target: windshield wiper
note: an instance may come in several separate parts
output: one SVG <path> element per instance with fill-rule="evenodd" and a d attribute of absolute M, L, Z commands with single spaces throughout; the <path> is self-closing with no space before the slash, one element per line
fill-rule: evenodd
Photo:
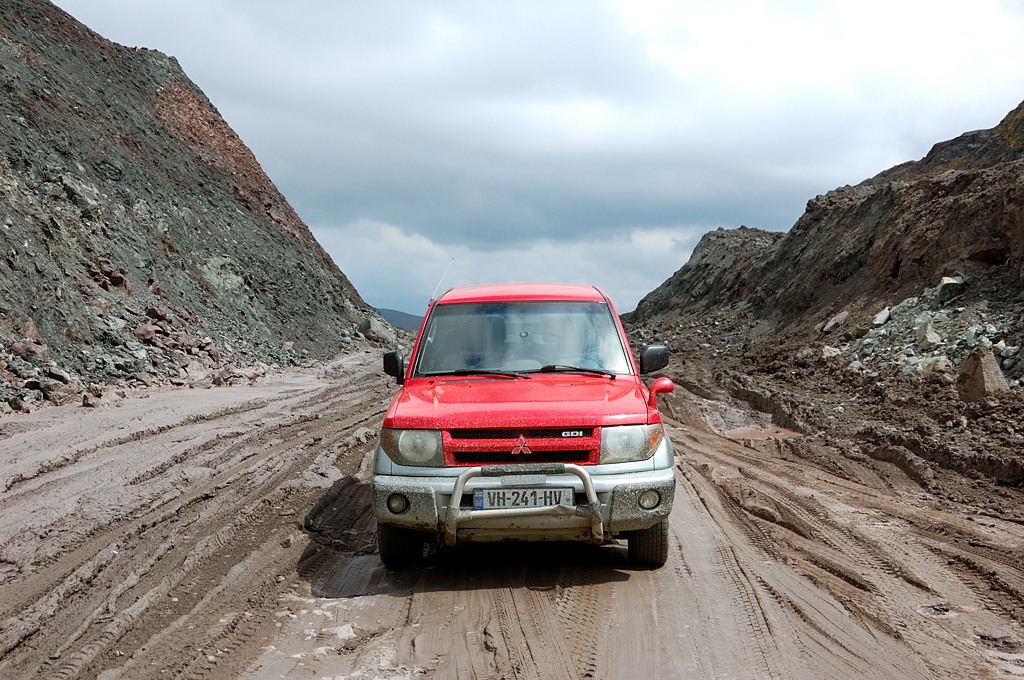
<path fill-rule="evenodd" d="M 542 366 L 538 371 L 544 373 L 578 373 L 605 376 L 612 380 L 616 379 L 616 374 L 605 370 L 568 365 L 552 364 Z"/>
<path fill-rule="evenodd" d="M 469 369 L 465 368 L 446 371 L 433 372 L 421 374 L 422 377 L 468 376 L 480 375 L 528 379 L 531 377 L 521 372 L 506 371 L 485 369 Z"/>

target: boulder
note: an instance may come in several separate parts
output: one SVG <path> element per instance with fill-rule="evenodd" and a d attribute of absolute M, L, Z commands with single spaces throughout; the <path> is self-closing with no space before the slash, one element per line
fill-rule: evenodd
<path fill-rule="evenodd" d="M 961 293 L 964 284 L 964 280 L 962 276 L 958 275 L 954 277 L 943 277 L 940 282 L 937 292 L 937 300 L 941 305 L 951 300 Z"/>
<path fill-rule="evenodd" d="M 92 310 L 95 315 L 102 318 L 108 314 L 110 309 L 110 304 L 107 300 L 100 298 L 91 299 L 87 304 L 88 308 Z"/>
<path fill-rule="evenodd" d="M 47 346 L 33 342 L 14 342 L 10 347 L 11 354 L 24 360 L 42 362 L 49 360 L 49 352 Z"/>
<path fill-rule="evenodd" d="M 833 317 L 826 323 L 822 329 L 822 332 L 827 333 L 831 333 L 844 323 L 849 316 L 849 311 L 843 311 Z"/>
<path fill-rule="evenodd" d="M 957 391 L 964 402 L 973 403 L 1009 390 L 1009 384 L 1000 369 L 994 354 L 989 349 L 978 349 L 969 354 L 964 361 L 957 379 Z"/>
<path fill-rule="evenodd" d="M 133 331 L 134 336 L 139 340 L 145 342 L 151 342 L 158 333 L 162 333 L 162 328 L 154 324 L 143 324 L 136 327 Z"/>
<path fill-rule="evenodd" d="M 52 366 L 47 368 L 46 373 L 48 377 L 61 383 L 67 385 L 72 382 L 72 376 L 66 371 L 57 367 Z"/>
<path fill-rule="evenodd" d="M 937 357 L 929 357 L 917 362 L 916 367 L 917 372 L 924 376 L 935 374 L 952 374 L 953 370 L 953 364 L 947 357 L 943 356 Z"/>
<path fill-rule="evenodd" d="M 916 334 L 921 328 L 931 323 L 932 319 L 932 314 L 926 311 L 923 311 L 916 316 L 913 322 L 913 328 Z"/>
<path fill-rule="evenodd" d="M 30 413 L 32 409 L 30 403 L 20 397 L 13 397 L 7 402 L 9 407 L 16 412 Z"/>
<path fill-rule="evenodd" d="M 168 321 L 169 317 L 168 313 L 160 307 L 154 305 L 147 308 L 145 312 L 146 316 L 156 321 Z"/>
<path fill-rule="evenodd" d="M 394 330 L 383 320 L 375 316 L 366 316 L 359 325 L 358 330 L 369 339 L 393 344 L 397 338 Z"/>
<path fill-rule="evenodd" d="M 942 340 L 941 336 L 937 333 L 930 320 L 917 329 L 917 348 L 922 351 L 930 351 L 938 347 Z"/>
<path fill-rule="evenodd" d="M 194 360 L 189 362 L 185 369 L 188 380 L 193 383 L 199 383 L 212 378 L 212 373 L 203 362 Z"/>

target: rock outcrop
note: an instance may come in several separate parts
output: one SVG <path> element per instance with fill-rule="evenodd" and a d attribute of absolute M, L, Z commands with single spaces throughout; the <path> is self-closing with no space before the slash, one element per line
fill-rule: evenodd
<path fill-rule="evenodd" d="M 306 358 L 331 356 L 363 337 L 360 328 L 374 328 L 374 337 L 387 339 L 390 327 L 362 299 L 260 167 L 256 159 L 173 58 L 153 50 L 124 47 L 105 40 L 45 0 L 4 0 L 0 5 L 0 297 L 0 401 L 26 405 L 59 392 L 66 383 L 187 379 L 191 364 L 214 370 L 226 365 L 300 361 Z"/>
<path fill-rule="evenodd" d="M 690 261 L 642 301 L 627 320 L 641 326 L 667 326 L 709 311 L 721 314 L 721 336 L 752 344 L 763 338 L 774 352 L 788 345 L 801 345 L 820 333 L 864 337 L 872 327 L 882 327 L 897 304 L 907 308 L 920 299 L 927 312 L 982 306 L 988 310 L 964 315 L 956 336 L 981 323 L 999 327 L 986 335 L 999 337 L 1008 346 L 1020 346 L 1024 336 L 1024 294 L 1024 104 L 992 130 L 971 133 L 935 146 L 924 160 L 900 165 L 858 185 L 840 188 L 809 201 L 805 212 L 788 233 L 772 233 L 744 227 L 707 233 L 694 251 Z M 918 350 L 929 351 L 939 347 L 936 322 L 916 324 Z M 1012 379 L 1024 376 L 1024 366 L 1010 365 Z"/>

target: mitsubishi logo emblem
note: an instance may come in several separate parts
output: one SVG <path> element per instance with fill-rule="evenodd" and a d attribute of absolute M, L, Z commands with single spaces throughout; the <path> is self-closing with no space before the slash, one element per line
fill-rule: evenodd
<path fill-rule="evenodd" d="M 522 435 L 520 435 L 517 440 L 516 445 L 511 452 L 512 455 L 525 454 L 531 454 L 532 452 L 528 446 L 525 437 Z"/>

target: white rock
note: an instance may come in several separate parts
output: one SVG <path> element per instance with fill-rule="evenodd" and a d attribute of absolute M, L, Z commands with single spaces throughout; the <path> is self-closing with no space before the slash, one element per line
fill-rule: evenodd
<path fill-rule="evenodd" d="M 932 315 L 929 312 L 925 311 L 918 314 L 913 323 L 913 328 L 916 333 L 923 327 L 931 323 L 932 319 Z"/>
<path fill-rule="evenodd" d="M 822 330 L 825 333 L 830 333 L 843 324 L 849 315 L 849 311 L 843 311 L 830 319 L 824 326 Z"/>
<path fill-rule="evenodd" d="M 917 372 L 923 375 L 928 375 L 934 373 L 940 373 L 951 374 L 954 368 L 952 362 L 945 356 L 939 357 L 928 357 L 916 362 L 916 366 Z"/>
<path fill-rule="evenodd" d="M 919 298 L 915 297 L 911 297 L 902 301 L 892 308 L 891 313 L 894 315 L 900 312 L 917 305 Z"/>
<path fill-rule="evenodd" d="M 917 348 L 922 351 L 930 351 L 936 348 L 942 341 L 941 337 L 932 326 L 930 321 L 929 321 L 917 330 Z"/>

